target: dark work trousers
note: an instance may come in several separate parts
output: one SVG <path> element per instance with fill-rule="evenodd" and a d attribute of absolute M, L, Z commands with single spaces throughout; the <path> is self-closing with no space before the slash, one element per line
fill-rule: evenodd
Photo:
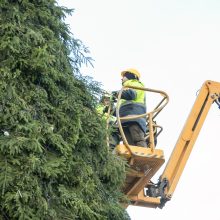
<path fill-rule="evenodd" d="M 120 137 L 118 132 L 112 132 L 109 137 L 109 145 L 111 150 L 113 150 L 120 142 Z"/>
<path fill-rule="evenodd" d="M 129 145 L 145 147 L 147 147 L 147 144 L 145 139 L 144 138 L 145 135 L 143 131 L 140 126 L 136 123 L 135 122 L 133 123 L 129 122 L 128 124 L 123 124 L 123 130 L 126 138 Z"/>

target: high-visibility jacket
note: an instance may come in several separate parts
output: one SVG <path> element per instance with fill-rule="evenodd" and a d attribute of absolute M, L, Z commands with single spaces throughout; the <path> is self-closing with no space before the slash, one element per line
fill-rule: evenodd
<path fill-rule="evenodd" d="M 96 110 L 101 117 L 106 120 L 107 120 L 108 116 L 109 117 L 109 121 L 110 123 L 114 123 L 116 121 L 116 117 L 112 115 L 113 114 L 108 115 L 108 112 L 105 111 L 106 106 L 101 103 L 96 107 Z"/>
<path fill-rule="evenodd" d="M 120 117 L 131 116 L 145 114 L 147 110 L 146 108 L 146 104 L 145 91 L 143 90 L 132 89 L 128 88 L 129 89 L 123 90 L 121 98 L 120 107 L 119 111 Z M 142 117 L 144 118 L 130 119 L 126 120 L 122 120 L 122 125 L 125 125 L 134 122 L 138 123 L 141 128 L 145 133 L 146 131 L 146 117 Z M 122 85 L 125 86 L 144 87 L 144 84 L 139 81 L 135 79 L 131 79 L 133 80 L 128 80 Z"/>

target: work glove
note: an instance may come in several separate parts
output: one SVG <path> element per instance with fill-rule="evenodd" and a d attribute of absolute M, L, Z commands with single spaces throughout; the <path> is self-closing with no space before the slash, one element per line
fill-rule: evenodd
<path fill-rule="evenodd" d="M 118 91 L 112 91 L 111 94 L 113 97 L 117 98 L 118 96 Z"/>
<path fill-rule="evenodd" d="M 105 106 L 103 110 L 103 113 L 107 113 L 109 108 L 109 106 Z"/>

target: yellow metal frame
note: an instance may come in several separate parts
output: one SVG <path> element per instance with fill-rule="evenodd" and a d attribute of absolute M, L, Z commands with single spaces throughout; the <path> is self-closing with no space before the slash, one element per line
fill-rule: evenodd
<path fill-rule="evenodd" d="M 148 122 L 149 132 L 150 148 L 153 154 L 154 148 L 155 150 L 154 133 L 154 125 L 155 127 L 153 120 L 161 111 L 167 104 L 169 101 L 169 97 L 164 91 L 147 88 L 130 86 L 123 86 L 118 95 L 118 99 L 116 109 L 116 115 L 119 128 L 123 141 L 124 144 L 130 153 L 133 154 L 132 150 L 131 150 L 129 145 L 124 134 L 123 129 L 121 124 L 121 120 L 127 120 L 131 119 L 138 118 L 146 117 L 146 121 Z M 142 90 L 146 92 L 156 93 L 161 95 L 163 97 L 161 101 L 159 103 L 153 110 L 153 111 L 143 114 L 139 115 L 122 117 L 119 116 L 120 103 L 122 92 L 127 89 L 129 89 Z M 162 127 L 161 126 L 157 126 L 160 127 L 162 130 Z"/>

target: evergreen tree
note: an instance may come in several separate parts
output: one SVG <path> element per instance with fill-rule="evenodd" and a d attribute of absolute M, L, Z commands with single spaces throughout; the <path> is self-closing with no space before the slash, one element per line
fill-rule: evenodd
<path fill-rule="evenodd" d="M 0 219 L 81 219 L 85 220 L 102 219 L 129 219 L 128 215 L 118 202 L 124 196 L 119 192 L 125 177 L 125 163 L 115 155 L 110 153 L 106 144 L 106 133 L 105 128 L 95 110 L 96 100 L 94 93 L 99 91 L 98 84 L 79 74 L 81 64 L 91 62 L 91 58 L 86 56 L 89 52 L 80 40 L 75 39 L 64 21 L 66 15 L 73 11 L 57 5 L 56 0 L 0 0 L 0 209 Z"/>

